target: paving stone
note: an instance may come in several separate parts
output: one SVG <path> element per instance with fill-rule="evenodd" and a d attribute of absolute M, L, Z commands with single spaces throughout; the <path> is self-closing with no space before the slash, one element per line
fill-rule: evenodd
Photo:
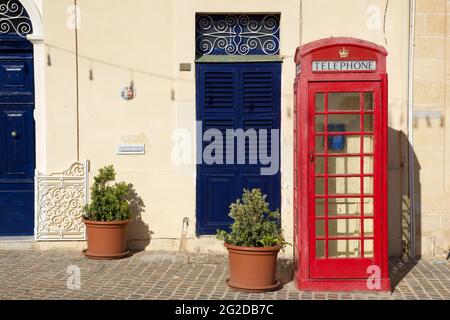
<path fill-rule="evenodd" d="M 297 300 L 309 300 L 313 299 L 328 300 L 377 300 L 381 299 L 392 300 L 415 299 L 450 299 L 450 261 L 435 261 L 423 259 L 418 261 L 390 261 L 392 283 L 396 286 L 391 294 L 352 292 L 302 292 L 297 290 L 292 280 L 292 272 L 286 274 L 292 264 L 289 260 L 283 260 L 283 275 L 278 269 L 278 275 L 287 280 L 279 291 L 261 294 L 237 292 L 228 288 L 225 281 L 228 277 L 228 263 L 226 255 L 210 254 L 187 254 L 158 251 L 137 252 L 122 260 L 103 261 L 89 260 L 76 251 L 70 250 L 29 251 L 25 250 L 13 251 L 0 251 L 0 299 L 84 299 L 95 300 L 132 299 L 175 299 L 258 300 L 262 299 Z M 72 265 L 80 267 L 81 285 L 79 289 L 68 288 L 70 273 L 67 268 Z"/>

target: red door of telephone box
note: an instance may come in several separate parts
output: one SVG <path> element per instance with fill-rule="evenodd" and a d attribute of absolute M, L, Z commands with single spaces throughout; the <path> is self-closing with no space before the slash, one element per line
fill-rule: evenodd
<path fill-rule="evenodd" d="M 349 38 L 332 38 L 313 42 L 298 48 L 296 54 L 297 74 L 294 86 L 295 99 L 294 190 L 295 281 L 299 289 L 327 291 L 369 290 L 386 291 L 391 290 L 388 271 L 387 214 L 387 99 L 386 49 L 366 41 Z"/>

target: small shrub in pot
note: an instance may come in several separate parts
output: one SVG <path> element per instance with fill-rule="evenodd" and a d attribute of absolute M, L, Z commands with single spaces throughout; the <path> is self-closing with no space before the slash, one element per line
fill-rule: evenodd
<path fill-rule="evenodd" d="M 250 190 L 245 189 L 242 198 L 231 204 L 229 216 L 234 220 L 230 227 L 230 231 L 218 230 L 217 234 L 217 238 L 223 242 L 229 253 L 230 278 L 227 281 L 230 287 L 240 291 L 259 292 L 276 290 L 279 286 L 279 282 L 275 278 L 276 265 L 278 252 L 288 244 L 285 240 L 281 226 L 281 215 L 279 210 L 271 211 L 269 205 L 266 201 L 266 197 L 259 188 Z"/>
<path fill-rule="evenodd" d="M 116 259 L 126 256 L 128 252 L 126 248 L 127 230 L 130 214 L 130 206 L 126 198 L 129 193 L 129 186 L 124 182 L 114 183 L 116 175 L 115 168 L 111 165 L 100 169 L 98 175 L 94 177 L 94 182 L 91 191 L 90 204 L 86 205 L 84 209 L 84 220 L 87 230 L 87 236 L 88 248 L 84 252 L 87 257 L 95 259 Z"/>

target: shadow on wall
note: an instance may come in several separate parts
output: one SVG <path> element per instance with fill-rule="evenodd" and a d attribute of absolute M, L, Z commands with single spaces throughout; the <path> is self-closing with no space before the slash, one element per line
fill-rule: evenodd
<path fill-rule="evenodd" d="M 421 212 L 420 201 L 415 201 L 415 238 L 411 240 L 411 227 L 412 229 L 410 210 L 410 193 L 408 159 L 411 146 L 404 132 L 388 127 L 389 148 L 388 153 L 388 200 L 389 256 L 390 256 L 389 271 L 391 279 L 391 285 L 394 289 L 398 284 L 415 266 L 421 255 L 421 222 L 419 213 Z M 414 195 L 416 200 L 420 198 L 421 194 L 420 173 L 421 168 L 415 152 L 413 152 L 414 178 Z M 415 242 L 416 260 L 410 260 L 413 241 Z"/>
<path fill-rule="evenodd" d="M 389 168 L 388 173 L 388 210 L 389 214 L 388 218 L 389 238 L 389 257 L 406 260 L 411 256 L 412 245 L 412 241 L 415 241 L 416 255 L 418 259 L 421 255 L 421 227 L 420 212 L 420 201 L 415 201 L 415 239 L 411 239 L 411 231 L 410 200 L 409 195 L 410 193 L 409 178 L 408 157 L 411 146 L 404 132 L 389 127 L 388 132 L 389 145 L 388 156 L 388 164 Z M 420 199 L 421 193 L 420 172 L 421 167 L 414 152 L 414 187 L 415 199 Z"/>
<path fill-rule="evenodd" d="M 422 196 L 421 192 L 420 171 L 421 167 L 418 159 L 414 151 L 413 165 L 414 165 L 414 198 L 415 199 L 414 206 L 415 231 L 415 239 L 411 240 L 415 242 L 415 255 L 417 260 L 421 259 L 422 253 L 422 227 L 421 214 L 422 210 L 421 203 Z"/>
<path fill-rule="evenodd" d="M 281 282 L 280 283 L 281 287 L 283 287 L 290 282 L 293 281 L 294 276 L 294 272 L 293 261 L 290 259 L 281 259 L 279 258 L 278 260 L 276 272 L 276 279 Z"/>
<path fill-rule="evenodd" d="M 141 197 L 137 193 L 135 189 L 133 184 L 128 185 L 129 189 L 129 193 L 126 199 L 130 202 L 131 216 L 131 220 L 129 224 L 128 235 L 128 246 L 130 250 L 135 251 L 143 251 L 150 243 L 153 232 L 149 228 L 148 224 L 145 223 L 142 219 L 142 214 L 145 210 L 145 204 Z"/>

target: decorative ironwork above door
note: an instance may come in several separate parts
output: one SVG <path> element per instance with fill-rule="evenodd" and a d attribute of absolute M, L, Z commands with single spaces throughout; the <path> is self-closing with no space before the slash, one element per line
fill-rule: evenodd
<path fill-rule="evenodd" d="M 210 15 L 201 14 L 196 17 L 196 55 L 275 55 L 279 53 L 280 33 L 280 19 L 279 15 Z"/>
<path fill-rule="evenodd" d="M 0 0 L 0 34 L 8 34 L 17 35 L 24 38 L 33 31 L 31 19 L 25 9 L 22 5 L 19 0 Z"/>

